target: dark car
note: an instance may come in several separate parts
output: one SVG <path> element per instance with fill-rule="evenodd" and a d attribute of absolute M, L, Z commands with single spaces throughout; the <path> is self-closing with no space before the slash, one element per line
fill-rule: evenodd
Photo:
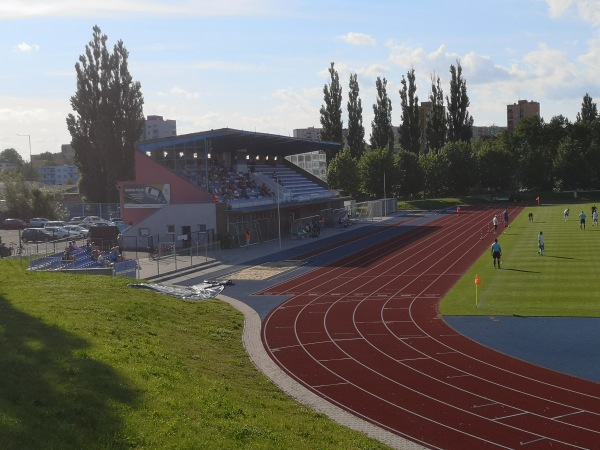
<path fill-rule="evenodd" d="M 25 228 L 26 224 L 24 220 L 13 218 L 8 218 L 4 220 L 3 224 L 3 228 L 7 230 L 21 230 Z"/>
<path fill-rule="evenodd" d="M 33 242 L 48 242 L 53 240 L 54 238 L 52 234 L 42 228 L 25 228 L 21 233 L 21 239 L 24 243 Z"/>

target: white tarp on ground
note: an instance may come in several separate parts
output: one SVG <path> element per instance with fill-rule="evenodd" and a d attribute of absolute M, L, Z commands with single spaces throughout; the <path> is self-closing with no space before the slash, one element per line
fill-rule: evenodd
<path fill-rule="evenodd" d="M 152 283 L 141 283 L 129 284 L 130 287 L 145 289 L 151 290 L 158 293 L 167 295 L 178 298 L 189 300 L 198 300 L 207 299 L 215 297 L 222 292 L 225 286 L 233 284 L 230 280 L 225 281 L 204 281 L 203 283 L 191 286 L 186 286 L 164 285 Z"/>

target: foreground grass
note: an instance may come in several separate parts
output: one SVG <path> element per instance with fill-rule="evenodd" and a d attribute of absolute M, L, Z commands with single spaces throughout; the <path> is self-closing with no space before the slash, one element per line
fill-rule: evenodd
<path fill-rule="evenodd" d="M 238 312 L 220 301 L 187 302 L 127 287 L 128 279 L 49 273 L 30 273 L 16 260 L 1 260 L 0 266 L 0 440 L 2 449 L 198 449 L 202 448 L 219 449 L 251 448 L 256 449 L 329 449 L 333 448 L 377 449 L 385 446 L 347 429 L 289 399 L 256 369 L 248 358 L 241 343 L 243 316 Z"/>
<path fill-rule="evenodd" d="M 600 228 L 591 224 L 590 204 L 566 204 L 566 205 L 527 207 L 498 238 L 503 250 L 503 267 L 501 271 L 493 268 L 490 252 L 486 252 L 448 294 L 442 301 L 440 308 L 442 315 L 504 315 L 600 317 L 600 305 L 597 292 L 597 281 L 600 275 L 600 265 L 597 261 L 600 250 Z M 537 253 L 537 236 L 540 231 L 544 233 L 546 249 L 542 258 Z M 588 217 L 586 231 L 580 231 L 578 215 L 584 209 Z M 477 292 L 479 301 L 476 307 L 475 274 L 482 280 Z M 568 207 L 571 212 L 569 221 L 565 222 L 562 211 Z M 534 222 L 530 223 L 527 216 L 530 211 L 534 213 Z M 490 240 L 490 246 L 494 236 L 490 234 L 483 238 Z"/>

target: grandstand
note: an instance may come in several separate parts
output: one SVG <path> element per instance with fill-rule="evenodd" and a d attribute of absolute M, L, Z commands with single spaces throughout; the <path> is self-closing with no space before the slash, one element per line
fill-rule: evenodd
<path fill-rule="evenodd" d="M 344 199 L 328 188 L 326 182 L 286 160 L 286 156 L 316 151 L 339 150 L 343 143 L 316 141 L 226 128 L 141 142 L 137 144 L 135 180 L 120 182 L 121 202 L 121 215 L 130 228 L 123 234 L 127 248 L 151 248 L 162 242 L 171 242 L 178 248 L 193 247 L 202 239 L 218 240 L 225 246 L 236 246 L 245 241 L 244 236 L 246 230 L 250 231 L 256 243 L 276 239 L 281 232 L 288 233 L 293 222 L 299 218 L 318 215 L 326 217 L 326 222 L 333 221 L 333 211 L 344 207 Z"/>

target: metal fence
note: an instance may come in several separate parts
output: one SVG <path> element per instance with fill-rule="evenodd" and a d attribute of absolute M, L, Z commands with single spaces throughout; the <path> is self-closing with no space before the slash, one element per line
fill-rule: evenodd
<path fill-rule="evenodd" d="M 97 216 L 107 220 L 121 216 L 119 203 L 77 203 L 65 205 L 65 209 L 66 219 L 68 220 L 74 217 Z"/>

